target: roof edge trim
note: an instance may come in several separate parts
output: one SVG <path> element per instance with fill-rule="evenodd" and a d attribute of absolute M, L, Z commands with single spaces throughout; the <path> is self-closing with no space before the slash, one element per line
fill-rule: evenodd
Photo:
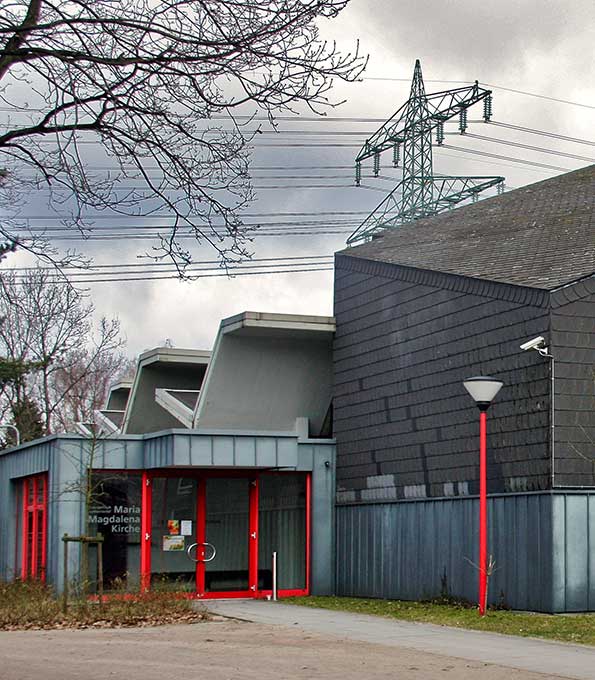
<path fill-rule="evenodd" d="M 418 268 L 400 264 L 367 259 L 360 256 L 337 253 L 335 257 L 335 269 L 337 273 L 342 269 L 392 279 L 396 279 L 427 286 L 475 294 L 484 297 L 489 297 L 532 306 L 545 308 L 549 307 L 551 291 L 544 289 L 497 281 L 476 278 L 463 275 Z"/>

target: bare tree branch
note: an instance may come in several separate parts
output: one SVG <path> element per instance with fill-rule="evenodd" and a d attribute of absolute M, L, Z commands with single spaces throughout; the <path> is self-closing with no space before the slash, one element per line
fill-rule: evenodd
<path fill-rule="evenodd" d="M 67 283 L 56 279 L 56 275 L 49 269 L 33 269 L 21 279 L 11 273 L 3 277 L 0 292 L 0 354 L 20 362 L 34 364 L 37 370 L 5 391 L 5 397 L 13 404 L 27 397 L 39 403 L 44 419 L 44 427 L 47 434 L 54 432 L 55 420 L 72 430 L 74 422 L 66 417 L 69 405 L 76 401 L 75 394 L 80 395 L 93 384 L 94 378 L 111 370 L 116 373 L 124 359 L 120 352 L 123 342 L 120 336 L 120 326 L 117 320 L 102 319 L 97 334 L 93 333 L 93 306 L 86 301 L 82 293 Z"/>
<path fill-rule="evenodd" d="M 178 238 L 181 230 L 218 251 L 222 264 L 250 257 L 251 232 L 241 219 L 241 211 L 253 198 L 249 173 L 250 143 L 254 131 L 237 122 L 233 111 L 262 109 L 273 123 L 276 112 L 304 106 L 317 113 L 334 104 L 327 98 L 334 79 L 354 81 L 366 65 L 358 50 L 342 55 L 335 45 L 320 40 L 317 22 L 337 16 L 349 0 L 106 0 L 100 1 L 0 0 L 0 95 L 15 108 L 9 125 L 0 136 L 0 165 L 8 171 L 0 190 L 0 206 L 8 206 L 8 192 L 49 190 L 51 207 L 64 216 L 66 224 L 88 234 L 94 210 L 142 217 L 166 210 L 172 215 L 171 224 L 158 237 L 151 256 L 171 259 L 182 276 L 190 257 Z M 0 234 L 9 241 L 26 232 L 27 224 L 14 215 L 0 225 Z M 93 172 L 88 153 L 81 153 L 81 144 L 90 144 L 91 155 L 114 167 L 109 173 Z M 137 188 L 124 192 L 118 186 L 131 175 L 140 182 Z M 227 114 L 228 121 L 213 127 L 211 118 Z M 23 88 L 27 88 L 29 105 L 22 98 Z"/>

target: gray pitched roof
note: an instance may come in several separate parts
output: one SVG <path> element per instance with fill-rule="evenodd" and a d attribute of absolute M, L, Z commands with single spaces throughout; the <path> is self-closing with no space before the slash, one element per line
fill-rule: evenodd
<path fill-rule="evenodd" d="M 595 164 L 587 167 L 438 215 L 399 227 L 368 243 L 341 251 L 342 255 L 536 288 L 551 290 L 595 273 Z"/>

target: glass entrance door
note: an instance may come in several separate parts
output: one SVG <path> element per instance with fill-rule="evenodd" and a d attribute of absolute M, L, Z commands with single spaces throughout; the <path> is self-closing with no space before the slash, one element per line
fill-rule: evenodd
<path fill-rule="evenodd" d="M 261 473 L 257 476 L 244 476 L 221 473 L 200 473 L 187 471 L 175 476 L 169 470 L 143 475 L 141 542 L 141 588 L 162 588 L 195 594 L 199 597 L 256 597 L 270 594 L 273 580 L 271 562 L 272 554 L 276 553 L 278 590 L 287 595 L 306 594 L 309 590 L 309 478 L 305 475 L 286 473 Z"/>
<path fill-rule="evenodd" d="M 204 534 L 207 552 L 204 564 L 204 593 L 249 592 L 252 582 L 250 571 L 250 562 L 251 542 L 256 546 L 256 536 L 250 533 L 250 502 L 251 490 L 256 488 L 248 478 L 236 478 L 217 477 L 206 479 L 204 483 L 204 497 L 205 521 Z M 201 578 L 199 574 L 199 589 Z"/>
<path fill-rule="evenodd" d="M 189 477 L 155 477 L 152 481 L 151 546 L 151 583 L 153 588 L 158 587 L 180 591 L 196 592 L 196 563 L 188 556 L 188 548 L 197 542 L 197 481 Z"/>
<path fill-rule="evenodd" d="M 257 508 L 253 506 L 257 492 L 256 483 L 245 477 L 216 477 L 198 478 L 194 476 L 166 477 L 154 476 L 151 481 L 150 562 L 151 586 L 185 592 L 196 592 L 200 597 L 213 593 L 243 593 L 247 595 L 256 590 L 256 536 Z"/>

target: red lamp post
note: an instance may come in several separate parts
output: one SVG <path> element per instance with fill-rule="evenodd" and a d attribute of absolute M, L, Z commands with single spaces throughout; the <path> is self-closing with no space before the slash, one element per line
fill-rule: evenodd
<path fill-rule="evenodd" d="M 474 400 L 480 411 L 480 459 L 479 484 L 480 488 L 479 511 L 479 592 L 478 603 L 480 616 L 484 616 L 487 603 L 487 498 L 487 411 L 491 403 L 503 385 L 503 383 L 489 376 L 478 376 L 466 380 L 463 384 L 465 388 Z"/>

